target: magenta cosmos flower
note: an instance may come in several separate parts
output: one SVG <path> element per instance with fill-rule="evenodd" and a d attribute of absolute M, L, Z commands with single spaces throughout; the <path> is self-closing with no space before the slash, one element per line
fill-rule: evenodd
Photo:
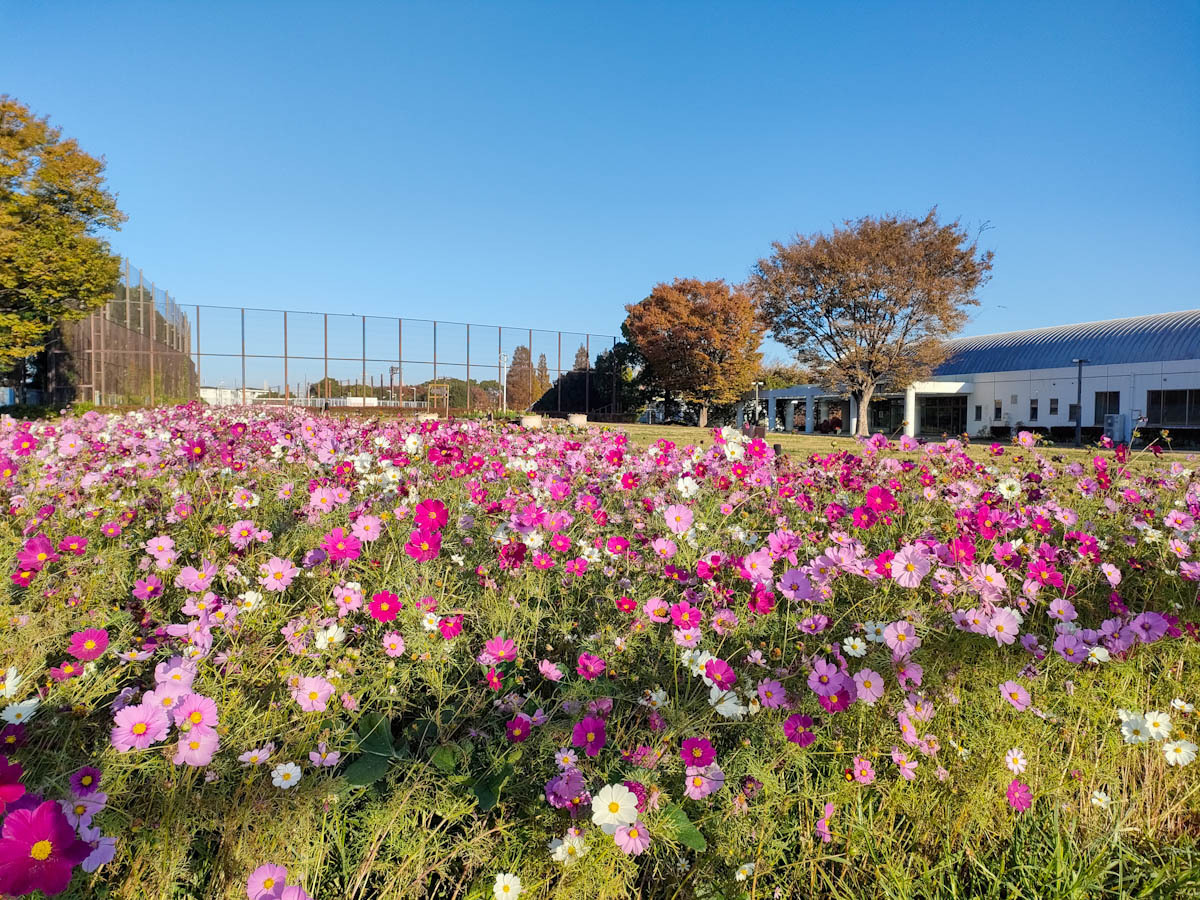
<path fill-rule="evenodd" d="M 422 530 L 418 529 L 411 532 L 405 547 L 405 551 L 408 556 L 418 562 L 424 562 L 434 559 L 439 555 L 442 541 L 441 533 Z"/>
<path fill-rule="evenodd" d="M 67 650 L 72 656 L 81 661 L 89 661 L 94 660 L 101 656 L 107 648 L 109 643 L 109 635 L 105 629 L 90 628 L 74 633 L 71 638 Z"/>
<path fill-rule="evenodd" d="M 376 620 L 383 622 L 391 622 L 396 618 L 403 605 L 396 594 L 386 591 L 381 591 L 374 594 L 368 606 L 369 615 Z"/>
<path fill-rule="evenodd" d="M 1010 784 L 1006 792 L 1008 801 L 1013 809 L 1019 812 L 1023 812 L 1029 809 L 1032 804 L 1032 794 L 1029 786 L 1015 779 Z"/>
<path fill-rule="evenodd" d="M 593 654 L 585 652 L 579 655 L 577 662 L 577 671 L 584 679 L 589 681 L 594 679 L 603 673 L 606 668 L 606 664 L 604 660 Z"/>
<path fill-rule="evenodd" d="M 23 767 L 18 763 L 10 763 L 6 756 L 0 756 L 0 814 L 4 811 L 8 805 L 20 799 L 25 793 L 25 787 L 20 780 L 23 773 Z"/>
<path fill-rule="evenodd" d="M 572 745 L 583 749 L 588 757 L 595 757 L 606 744 L 606 733 L 604 720 L 598 717 L 588 716 L 583 719 L 574 726 L 572 737 Z"/>
<path fill-rule="evenodd" d="M 681 758 L 686 766 L 692 766 L 703 767 L 708 765 L 716 759 L 716 752 L 709 740 L 702 737 L 691 737 L 683 740 L 681 748 Z"/>
<path fill-rule="evenodd" d="M 0 894 L 20 896 L 39 890 L 49 896 L 57 895 L 66 889 L 70 882 L 73 867 L 83 861 L 91 852 L 91 846 L 80 840 L 58 804 L 48 800 L 33 809 L 23 809 L 8 813 L 0 833 Z"/>
<path fill-rule="evenodd" d="M 806 747 L 815 741 L 815 734 L 810 730 L 813 724 L 813 719 L 809 716 L 802 714 L 794 714 L 784 722 L 783 729 L 788 741 L 796 744 L 801 747 Z"/>

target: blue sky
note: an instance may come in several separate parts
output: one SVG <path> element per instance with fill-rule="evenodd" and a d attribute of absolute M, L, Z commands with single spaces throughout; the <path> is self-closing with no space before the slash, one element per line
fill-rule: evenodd
<path fill-rule="evenodd" d="M 0 6 L 0 91 L 11 92 L 108 160 L 110 180 L 131 220 L 112 242 L 183 302 L 414 316 L 611 333 L 655 282 L 683 275 L 741 280 L 773 241 L 865 214 L 923 211 L 932 205 L 974 227 L 991 223 L 982 240 L 996 252 L 995 272 L 967 334 L 1195 307 L 1200 216 L 1200 3 L 877 4 L 667 3 L 109 3 L 8 1 Z"/>

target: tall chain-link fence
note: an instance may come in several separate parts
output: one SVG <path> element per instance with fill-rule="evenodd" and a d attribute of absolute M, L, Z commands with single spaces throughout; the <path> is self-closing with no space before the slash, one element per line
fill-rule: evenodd
<path fill-rule="evenodd" d="M 586 412 L 598 418 L 622 416 L 620 384 L 628 376 L 616 355 L 616 336 L 432 320 L 188 304 L 182 306 L 125 260 L 112 301 L 94 315 L 63 327 L 60 341 L 49 351 L 42 392 L 45 403 L 79 400 L 106 406 L 150 405 L 198 400 L 215 405 L 292 405 L 321 407 L 382 407 L 437 410 L 446 414 L 534 410 L 551 413 Z"/>

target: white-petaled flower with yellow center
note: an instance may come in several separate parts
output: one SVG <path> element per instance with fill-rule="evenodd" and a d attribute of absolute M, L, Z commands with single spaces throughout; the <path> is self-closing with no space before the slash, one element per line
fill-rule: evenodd
<path fill-rule="evenodd" d="M 0 718 L 10 724 L 20 724 L 31 718 L 36 711 L 40 703 L 39 698 L 32 698 L 6 706 L 0 714 Z"/>
<path fill-rule="evenodd" d="M 521 880 L 518 876 L 508 873 L 500 873 L 496 877 L 493 887 L 493 896 L 499 900 L 516 900 L 522 890 Z"/>
<path fill-rule="evenodd" d="M 1094 790 L 1090 799 L 1091 804 L 1096 807 L 1105 810 L 1110 808 L 1112 801 L 1108 794 L 1099 790 Z"/>
<path fill-rule="evenodd" d="M 1126 743 L 1133 744 L 1142 743 L 1150 740 L 1145 721 L 1140 715 L 1134 714 L 1124 720 L 1121 726 L 1121 733 Z"/>
<path fill-rule="evenodd" d="M 755 862 L 748 862 L 742 864 L 737 870 L 735 874 L 735 881 L 744 882 L 754 875 L 755 867 Z"/>
<path fill-rule="evenodd" d="M 20 676 L 16 667 L 9 667 L 4 674 L 3 678 L 0 682 L 0 693 L 4 698 L 9 699 L 14 697 L 22 681 L 22 677 Z"/>
<path fill-rule="evenodd" d="M 550 842 L 549 847 L 553 860 L 566 866 L 570 865 L 586 854 L 589 848 L 580 836 L 570 834 L 561 839 L 556 838 Z"/>
<path fill-rule="evenodd" d="M 849 636 L 843 640 L 842 645 L 844 651 L 846 655 L 856 658 L 860 658 L 866 655 L 867 649 L 867 643 L 863 638 L 856 636 Z"/>
<path fill-rule="evenodd" d="M 1144 719 L 1147 733 L 1153 740 L 1164 740 L 1170 735 L 1172 726 L 1170 718 L 1166 713 L 1155 711 L 1150 711 L 1145 714 Z"/>
<path fill-rule="evenodd" d="M 592 800 L 592 822 L 608 835 L 613 835 L 619 826 L 631 824 L 637 820 L 638 811 L 636 795 L 622 784 L 611 784 L 603 787 Z"/>
<path fill-rule="evenodd" d="M 1198 748 L 1196 744 L 1186 740 L 1178 740 L 1163 744 L 1164 755 L 1168 764 L 1172 766 L 1186 766 L 1195 760 Z"/>
<path fill-rule="evenodd" d="M 1173 709 L 1186 715 L 1191 714 L 1194 710 L 1194 705 L 1191 703 L 1177 697 L 1172 700 L 1171 705 Z"/>
<path fill-rule="evenodd" d="M 302 774 L 298 765 L 292 762 L 286 762 L 278 765 L 271 771 L 272 781 L 273 785 L 285 790 L 293 787 L 299 784 Z"/>
<path fill-rule="evenodd" d="M 1007 753 L 1005 759 L 1005 766 L 1015 775 L 1020 775 L 1027 769 L 1027 760 L 1023 752 L 1018 748 L 1012 748 Z"/>

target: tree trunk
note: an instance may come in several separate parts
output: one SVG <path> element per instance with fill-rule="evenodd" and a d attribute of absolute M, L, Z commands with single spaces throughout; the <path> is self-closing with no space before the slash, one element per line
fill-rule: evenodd
<path fill-rule="evenodd" d="M 859 390 L 850 392 L 857 404 L 857 415 L 855 436 L 869 436 L 869 404 L 875 389 L 874 383 L 862 386 Z"/>
<path fill-rule="evenodd" d="M 707 427 L 708 415 L 708 404 L 701 404 L 699 409 L 698 426 L 702 428 Z"/>

